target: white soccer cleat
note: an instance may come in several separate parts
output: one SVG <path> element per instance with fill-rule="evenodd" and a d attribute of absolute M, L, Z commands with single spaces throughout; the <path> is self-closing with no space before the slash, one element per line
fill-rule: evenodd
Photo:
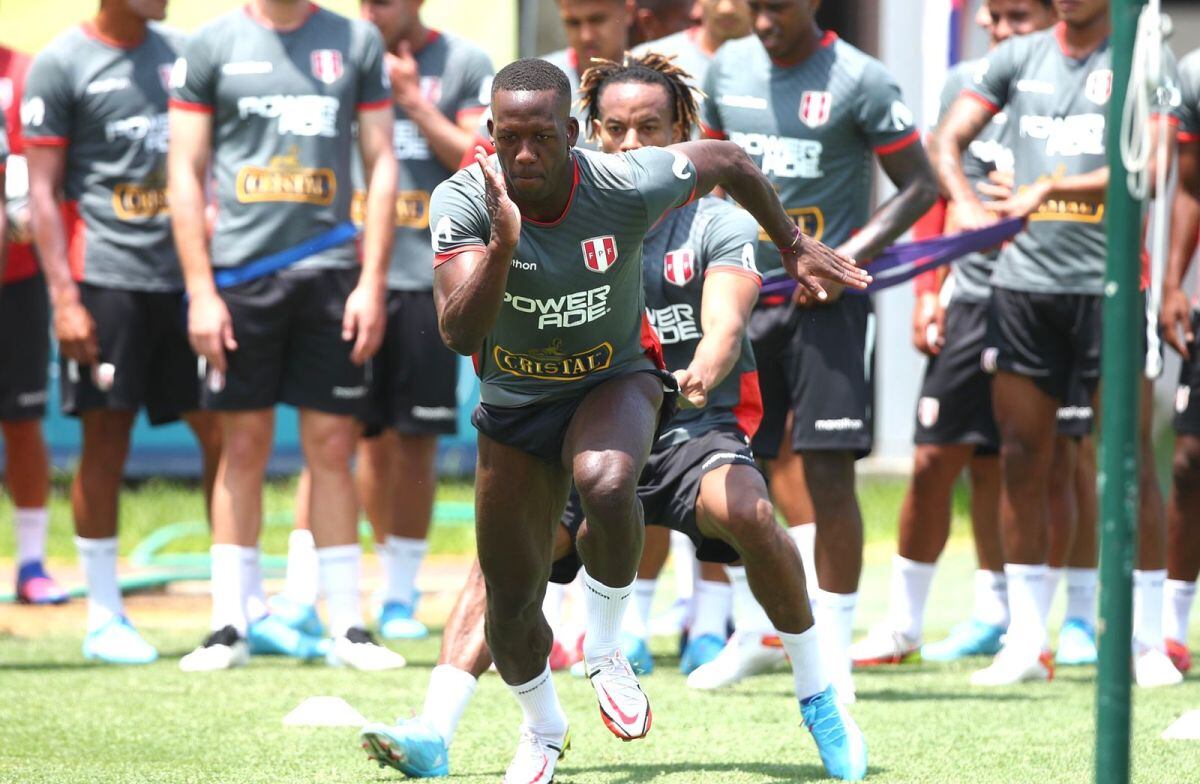
<path fill-rule="evenodd" d="M 777 636 L 736 631 L 716 658 L 694 670 L 687 678 L 688 687 L 700 690 L 713 690 L 731 686 L 744 678 L 767 672 L 785 663 L 786 654 Z"/>
<path fill-rule="evenodd" d="M 526 726 L 522 725 L 520 738 L 515 756 L 505 772 L 503 784 L 551 784 L 557 763 L 565 754 L 570 745 L 570 733 L 567 729 L 561 738 L 546 738 L 536 734 Z"/>
<path fill-rule="evenodd" d="M 1141 649 L 1134 656 L 1133 666 L 1136 684 L 1141 687 L 1147 688 L 1176 685 L 1183 681 L 1183 676 L 1174 665 L 1165 651 L 1155 648 L 1137 646 Z"/>
<path fill-rule="evenodd" d="M 245 639 L 231 626 L 226 626 L 219 630 L 212 632 L 202 645 L 180 659 L 180 669 L 185 672 L 205 672 L 231 669 L 247 665 L 250 658 L 249 648 Z"/>
<path fill-rule="evenodd" d="M 371 635 L 362 628 L 355 627 L 348 630 L 345 635 L 334 639 L 326 656 L 327 665 L 338 667 L 346 667 L 362 671 L 381 671 L 402 668 L 407 664 L 403 656 L 377 643 Z"/>
<path fill-rule="evenodd" d="M 1045 682 L 1052 680 L 1054 675 L 1053 658 L 1047 650 L 1034 655 L 1028 649 L 1019 649 L 1013 646 L 1005 646 L 997 654 L 989 666 L 972 674 L 970 682 L 974 686 L 1003 686 L 1026 682 L 1040 681 Z"/>
<path fill-rule="evenodd" d="M 641 688 L 638 679 L 625 655 L 618 649 L 614 654 L 586 661 L 587 674 L 596 693 L 602 718 L 609 730 L 622 741 L 629 741 L 643 738 L 649 732 L 652 722 L 652 714 L 647 697 Z"/>
<path fill-rule="evenodd" d="M 894 630 L 890 625 L 882 624 L 873 627 L 865 638 L 850 646 L 848 653 L 854 667 L 861 668 L 895 665 L 920 661 L 920 653 L 922 642 L 919 638 L 911 638 L 902 632 Z"/>

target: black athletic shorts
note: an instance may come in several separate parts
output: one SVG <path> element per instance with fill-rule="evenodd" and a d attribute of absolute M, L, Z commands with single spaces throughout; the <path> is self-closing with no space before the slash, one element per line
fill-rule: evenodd
<path fill-rule="evenodd" d="M 787 414 L 793 413 L 792 444 L 793 450 L 848 450 L 863 458 L 872 450 L 874 323 L 873 305 L 869 296 L 845 295 L 832 305 L 801 309 L 788 304 L 755 308 L 747 331 L 753 343 L 765 413 L 752 445 L 755 456 L 774 459 L 780 452 Z"/>
<path fill-rule="evenodd" d="M 1174 427 L 1177 434 L 1181 435 L 1200 436 L 1200 310 L 1192 312 L 1192 323 L 1193 333 L 1198 336 L 1189 346 L 1190 357 L 1181 364 L 1180 375 L 1175 397 L 1175 408 Z"/>
<path fill-rule="evenodd" d="M 371 363 L 368 401 L 364 415 L 365 435 L 373 437 L 389 427 L 404 435 L 454 435 L 457 431 L 457 406 L 458 356 L 446 347 L 440 336 L 432 291 L 389 291 L 387 303 L 387 327 L 383 344 Z"/>
<path fill-rule="evenodd" d="M 747 439 L 741 432 L 731 429 L 718 429 L 680 443 L 654 450 L 639 480 L 638 496 L 643 506 L 645 524 L 665 527 L 686 534 L 696 547 L 697 557 L 702 561 L 727 564 L 736 561 L 740 556 L 734 548 L 723 540 L 707 538 L 701 533 L 696 518 L 696 505 L 702 479 L 707 473 L 725 465 L 740 464 L 759 470 Z M 565 584 L 572 581 L 581 566 L 577 553 L 573 552 L 553 563 L 551 581 Z M 584 518 L 578 494 L 573 489 L 561 522 L 575 540 Z"/>
<path fill-rule="evenodd" d="M 96 325 L 99 347 L 99 365 L 95 369 L 81 366 L 60 357 L 60 384 L 63 413 L 74 416 L 96 409 L 135 411 L 144 406 L 150 424 L 157 425 L 176 421 L 185 413 L 199 409 L 200 382 L 197 372 L 197 359 L 188 342 L 184 296 L 182 292 L 143 292 L 101 287 L 81 282 L 79 289 L 81 303 L 90 313 Z M 98 387 L 94 376 L 103 373 L 105 365 L 111 365 L 111 387 L 105 392 Z"/>
<path fill-rule="evenodd" d="M 548 463 L 561 464 L 563 447 L 567 430 L 577 410 L 591 388 L 575 396 L 545 403 L 514 407 L 495 406 L 481 402 L 472 413 L 471 421 L 478 431 L 501 444 L 529 453 Z M 655 439 L 669 423 L 675 411 L 678 386 L 673 375 L 663 370 L 649 369 L 636 371 L 651 373 L 661 380 L 664 390 Z"/>
<path fill-rule="evenodd" d="M 353 342 L 342 339 L 342 323 L 346 300 L 358 281 L 359 269 L 293 269 L 223 289 L 220 293 L 230 312 L 237 350 L 229 353 L 224 387 L 216 392 L 204 385 L 205 408 L 230 411 L 264 409 L 282 403 L 336 415 L 362 416 L 367 396 L 366 367 L 355 365 L 350 358 Z"/>
<path fill-rule="evenodd" d="M 1100 295 L 1039 293 L 1019 291 L 993 287 L 989 317 L 988 346 L 984 355 L 985 367 L 1029 377 L 1047 394 L 1064 405 L 1072 405 L 1072 384 L 1079 384 L 1086 399 L 1091 399 L 1099 385 L 1101 335 L 1101 299 Z"/>
<path fill-rule="evenodd" d="M 945 341 L 938 355 L 928 359 L 917 408 L 914 440 L 915 444 L 951 445 L 966 444 L 975 446 L 977 454 L 995 455 L 999 449 L 999 436 L 993 413 L 991 391 L 991 377 L 981 366 L 981 357 L 986 344 L 988 306 L 987 302 L 972 302 L 952 300 L 945 313 Z"/>
<path fill-rule="evenodd" d="M 1092 399 L 1088 393 L 1086 385 L 1078 378 L 1072 378 L 1068 392 L 1067 402 L 1056 411 L 1056 430 L 1058 435 L 1078 439 L 1090 436 L 1093 432 L 1095 416 L 1092 406 Z"/>
<path fill-rule="evenodd" d="M 13 422 L 41 419 L 46 411 L 49 352 L 50 309 L 47 289 L 42 275 L 38 274 L 24 280 L 5 284 L 0 289 L 0 358 L 0 421 Z"/>

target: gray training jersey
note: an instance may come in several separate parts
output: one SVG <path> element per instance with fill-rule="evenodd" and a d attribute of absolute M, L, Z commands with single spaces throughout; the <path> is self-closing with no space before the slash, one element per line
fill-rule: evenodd
<path fill-rule="evenodd" d="M 962 158 L 963 171 L 973 188 L 987 181 L 991 172 L 996 171 L 1011 174 L 1014 167 L 1013 154 L 1006 139 L 1007 115 L 1003 112 L 995 115 L 987 127 L 971 142 Z M 990 300 L 991 286 L 990 281 L 999 252 L 998 248 L 980 253 L 970 253 L 953 263 L 953 301 L 980 303 Z M 980 61 L 963 61 L 951 69 L 940 97 L 939 123 L 943 119 L 954 101 L 972 81 Z"/>
<path fill-rule="evenodd" d="M 701 320 L 702 294 L 708 274 L 740 274 L 761 281 L 756 265 L 758 225 L 747 212 L 726 201 L 709 196 L 671 212 L 647 233 L 644 243 L 644 285 L 648 315 L 659 336 L 668 371 L 687 369 L 703 336 Z M 763 411 L 753 350 L 748 336 L 743 335 L 740 356 L 727 377 L 708 393 L 708 405 L 700 409 L 679 409 L 655 447 L 674 445 L 721 427 L 736 427 L 749 438 L 757 431 Z"/>
<path fill-rule="evenodd" d="M 21 112 L 25 145 L 65 147 L 66 156 L 63 184 L 69 262 L 75 280 L 109 288 L 148 291 L 180 291 L 184 285 L 171 233 L 166 195 L 167 109 L 169 75 L 183 39 L 158 26 L 149 25 L 144 41 L 129 49 L 101 39 L 90 26 L 77 26 L 60 35 L 35 58 L 27 77 Z"/>
<path fill-rule="evenodd" d="M 243 9 L 232 11 L 201 27 L 190 40 L 173 76 L 173 107 L 213 113 L 213 166 L 217 183 L 218 221 L 212 244 L 212 265 L 217 268 L 237 267 L 262 256 L 287 249 L 350 220 L 353 190 L 351 181 L 352 127 L 358 111 L 391 106 L 390 84 L 383 66 L 383 45 L 375 26 L 316 8 L 302 26 L 286 33 L 267 28 Z M 353 267 L 358 263 L 353 242 L 307 258 L 295 267 Z"/>
<path fill-rule="evenodd" d="M 393 138 L 394 153 L 399 163 L 394 243 L 388 274 L 388 288 L 392 290 L 427 291 L 433 287 L 433 255 L 429 241 L 429 203 L 434 188 L 454 172 L 439 162 L 415 124 L 397 104 Z M 422 47 L 413 53 L 418 66 L 421 90 L 443 115 L 456 124 L 483 113 L 489 103 L 493 69 L 490 59 L 480 48 L 455 35 L 432 31 Z M 352 213 L 356 223 L 361 224 L 364 217 L 365 188 L 359 156 L 355 156 L 355 196 Z"/>
<path fill-rule="evenodd" d="M 494 406 L 520 406 L 581 395 L 597 383 L 619 374 L 651 368 L 662 351 L 645 315 L 642 273 L 643 241 L 648 230 L 668 211 L 691 200 L 696 186 L 696 169 L 684 155 L 662 148 L 646 148 L 616 155 L 573 150 L 574 185 L 564 213 L 551 223 L 523 219 L 519 243 L 511 263 L 501 310 L 474 363 L 481 380 L 481 401 Z M 461 170 L 435 189 L 431 207 L 432 241 L 438 265 L 466 251 L 485 251 L 492 231 L 478 165 Z"/>
<path fill-rule="evenodd" d="M 1182 102 L 1177 112 L 1179 122 L 1178 139 L 1181 143 L 1191 143 L 1200 142 L 1200 48 L 1183 57 L 1178 64 L 1178 76 Z"/>
<path fill-rule="evenodd" d="M 885 155 L 920 141 L 911 110 L 905 105 L 898 85 L 881 63 L 829 33 L 810 57 L 796 66 L 776 66 L 754 35 L 725 43 L 714 59 L 705 84 L 704 122 L 706 135 L 735 141 L 760 167 L 777 190 L 784 207 L 805 233 L 835 248 L 847 240 L 869 217 L 873 155 Z M 759 265 L 766 278 L 784 275 L 776 245 L 764 234 L 760 234 Z"/>
<path fill-rule="evenodd" d="M 580 148 L 598 150 L 598 144 L 590 139 L 591 130 L 586 119 L 586 114 L 580 105 L 580 80 L 578 55 L 574 49 L 566 48 L 542 56 L 542 59 L 555 65 L 566 75 L 570 84 L 571 96 L 571 114 L 579 122 L 579 135 L 576 146 Z"/>

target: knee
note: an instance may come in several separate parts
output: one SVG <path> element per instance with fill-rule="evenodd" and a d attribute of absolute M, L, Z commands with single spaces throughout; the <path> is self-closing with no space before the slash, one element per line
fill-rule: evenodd
<path fill-rule="evenodd" d="M 624 515 L 631 506 L 636 495 L 637 479 L 637 470 L 629 456 L 619 452 L 591 453 L 575 462 L 574 481 L 589 517 L 603 517 Z"/>
<path fill-rule="evenodd" d="M 536 581 L 526 580 L 520 582 L 509 580 L 502 584 L 494 581 L 486 581 L 486 600 L 490 622 L 502 624 L 518 624 L 531 619 L 540 613 L 543 593 Z"/>
<path fill-rule="evenodd" d="M 809 491 L 815 502 L 823 504 L 853 497 L 855 477 L 853 455 L 848 452 L 830 452 L 805 453 L 803 460 L 806 481 Z"/>
<path fill-rule="evenodd" d="M 724 526 L 726 534 L 739 552 L 753 553 L 777 546 L 778 539 L 786 536 L 776 522 L 772 504 L 766 498 L 750 498 L 730 503 L 729 516 Z"/>
<path fill-rule="evenodd" d="M 348 471 L 357 446 L 358 438 L 357 429 L 352 421 L 326 422 L 313 428 L 304 436 L 305 444 L 305 456 L 311 468 L 316 471 Z"/>
<path fill-rule="evenodd" d="M 245 472 L 252 474 L 263 471 L 270 454 L 271 444 L 270 438 L 265 438 L 253 429 L 243 430 L 230 430 L 225 432 L 221 452 L 227 466 L 234 472 Z"/>

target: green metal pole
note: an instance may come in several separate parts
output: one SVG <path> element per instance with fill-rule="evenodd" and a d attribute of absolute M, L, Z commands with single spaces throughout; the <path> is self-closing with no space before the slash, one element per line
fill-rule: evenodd
<path fill-rule="evenodd" d="M 1145 0 L 1111 0 L 1113 81 L 1107 123 L 1107 148 L 1111 174 L 1106 200 L 1108 257 L 1103 306 L 1102 417 L 1099 485 L 1101 498 L 1099 657 L 1095 781 L 1099 784 L 1127 784 L 1130 779 L 1130 710 L 1132 614 L 1132 570 L 1137 546 L 1133 536 L 1138 504 L 1138 453 L 1137 444 L 1138 398 L 1143 361 L 1140 334 L 1145 330 L 1139 296 L 1140 236 L 1141 209 L 1128 190 L 1127 175 L 1120 153 L 1121 117 L 1128 87 L 1137 19 Z"/>

